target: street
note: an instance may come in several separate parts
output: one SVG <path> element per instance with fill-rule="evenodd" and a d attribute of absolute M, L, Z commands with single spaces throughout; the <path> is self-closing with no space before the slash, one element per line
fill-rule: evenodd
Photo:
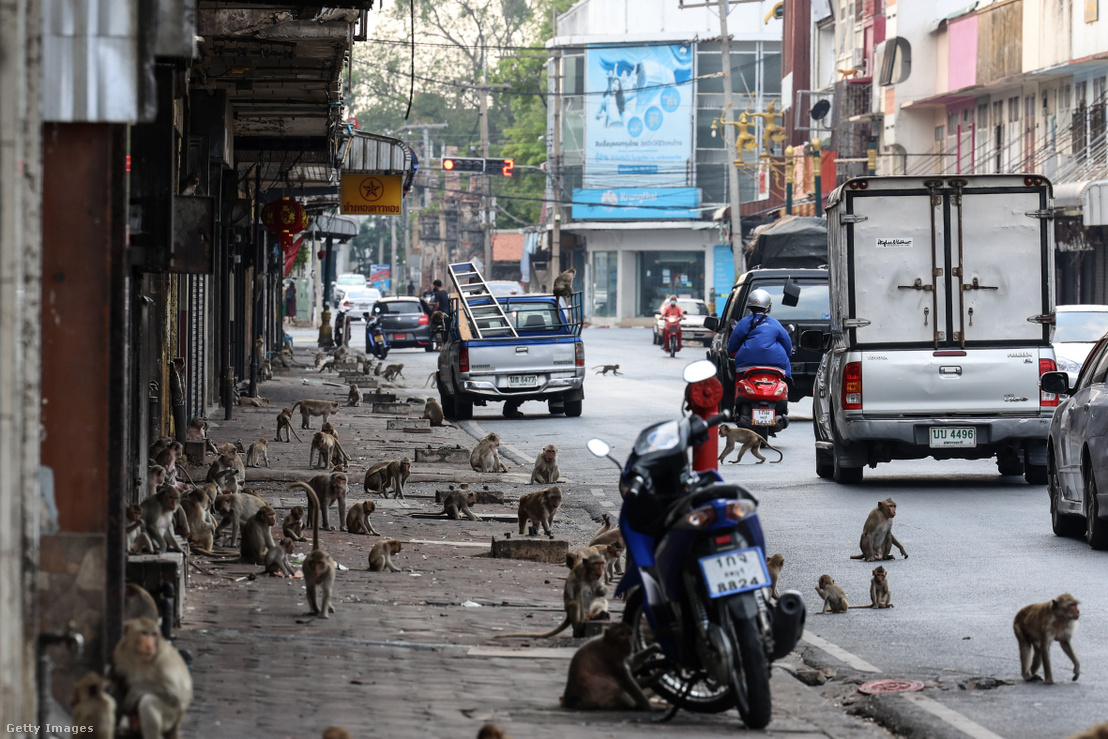
<path fill-rule="evenodd" d="M 723 464 L 724 479 L 743 483 L 758 495 L 768 551 L 785 555 L 780 587 L 802 592 L 809 612 L 805 641 L 786 662 L 792 671 L 806 663 L 833 671 L 817 710 L 800 699 L 811 690 L 775 668 L 773 730 L 828 736 L 880 736 L 882 732 L 851 717 L 828 717 L 838 704 L 879 719 L 898 736 L 1063 737 L 1105 719 L 1100 708 L 1108 702 L 1108 648 L 1104 639 L 1105 595 L 1090 586 L 1108 576 L 1105 562 L 1082 541 L 1060 539 L 1051 534 L 1045 489 L 996 475 L 994 462 L 897 462 L 868 470 L 863 484 L 849 488 L 816 478 L 808 399 L 791 405 L 792 425 L 771 441 L 785 453 L 781 464 Z M 413 736 L 417 725 L 432 736 L 472 735 L 482 720 L 494 720 L 514 736 L 601 736 L 612 732 L 648 735 L 663 729 L 632 713 L 585 716 L 556 708 L 573 641 L 564 634 L 548 640 L 496 642 L 495 632 L 548 630 L 560 620 L 560 565 L 482 559 L 489 538 L 514 529 L 514 508 L 476 507 L 478 514 L 507 516 L 498 522 L 399 522 L 400 506 L 420 508 L 449 477 L 415 465 L 406 503 L 378 499 L 377 528 L 408 543 L 396 560 L 403 573 L 364 573 L 365 540 L 339 532 L 323 533 L 324 547 L 351 570 L 339 574 L 337 613 L 328 622 L 305 617 L 270 595 L 294 584 L 262 577 L 246 589 L 250 597 L 230 596 L 232 586 L 194 573 L 178 645 L 196 653 L 197 696 L 187 725 L 194 736 L 239 736 L 264 729 L 280 736 L 308 736 L 307 726 L 376 727 L 366 735 Z M 620 363 L 622 376 L 596 376 L 590 369 L 582 418 L 551 417 L 540 403 L 523 404 L 524 419 L 503 419 L 499 405 L 475 408 L 474 418 L 443 441 L 468 445 L 491 430 L 501 435 L 509 473 L 487 484 L 511 496 L 535 488 L 525 484 L 537 449 L 556 443 L 566 496 L 555 533 L 575 547 L 588 541 L 602 512 L 618 512 L 617 471 L 610 461 L 593 458 L 583 446 L 594 435 L 607 440 L 621 461 L 642 426 L 678 415 L 683 394 L 681 370 L 704 351 L 689 345 L 673 360 L 651 344 L 649 332 L 639 329 L 586 329 L 586 366 Z M 1083 625 L 1073 642 L 1083 667 L 1079 682 L 1070 682 L 1071 664 L 1056 644 L 1052 652 L 1056 685 L 1023 684 L 1011 621 L 1018 608 L 1069 591 L 1081 601 Z M 814 587 L 821 573 L 832 574 L 854 605 L 867 604 L 871 565 L 853 559 L 862 523 L 877 500 L 892 496 L 899 506 L 893 530 L 911 557 L 886 563 L 895 609 L 822 616 Z M 358 424 L 380 420 L 359 409 L 345 409 L 332 418 L 354 459 L 348 505 L 363 498 L 360 470 L 368 461 L 383 458 L 370 439 L 393 452 L 399 442 Z M 419 398 L 437 355 L 404 349 L 389 354 L 388 361 L 405 363 L 400 387 Z M 695 735 L 733 730 L 740 723 L 733 711 L 715 717 L 680 713 L 665 732 Z M 859 683 L 878 679 L 919 680 L 927 686 L 922 692 L 864 698 L 855 692 Z M 249 703 L 241 704 L 243 669 L 249 675 L 282 676 L 300 687 L 279 687 L 280 679 L 258 682 Z M 278 392 L 304 393 L 298 374 L 261 388 L 285 405 Z M 274 467 L 305 470 L 301 445 L 294 444 L 287 462 L 275 455 Z M 1010 682 L 988 690 L 959 687 L 975 677 Z M 249 409 L 245 418 L 268 430 L 273 412 Z M 242 576 L 254 568 L 212 565 L 223 575 Z M 285 483 L 250 483 L 264 495 L 280 492 Z M 295 500 L 281 491 L 274 504 L 280 517 Z M 308 397 L 344 396 L 340 388 L 321 386 Z M 295 335 L 302 362 L 310 335 Z M 482 475 L 458 471 L 456 481 L 474 481 Z M 313 385 L 329 378 L 313 372 L 304 375 Z M 300 704 L 291 718 L 286 700 L 293 696 Z M 218 613 L 204 603 L 211 596 L 220 600 Z M 286 445 L 271 444 L 271 454 L 284 454 Z"/>

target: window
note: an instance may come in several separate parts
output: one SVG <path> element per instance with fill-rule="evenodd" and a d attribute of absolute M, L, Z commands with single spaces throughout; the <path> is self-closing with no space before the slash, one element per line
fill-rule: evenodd
<path fill-rule="evenodd" d="M 1018 97 L 1013 97 L 1008 99 L 1008 119 L 1009 123 L 1017 122 L 1020 118 L 1020 101 Z"/>
<path fill-rule="evenodd" d="M 637 252 L 639 284 L 637 288 L 637 305 L 636 316 L 652 316 L 659 306 L 669 295 L 674 294 L 703 299 L 705 256 L 703 252 L 684 252 L 659 251 L 657 252 Z"/>
<path fill-rule="evenodd" d="M 592 296 L 592 315 L 599 317 L 611 317 L 616 315 L 617 285 L 617 265 L 618 251 L 598 251 L 592 253 L 594 286 Z"/>

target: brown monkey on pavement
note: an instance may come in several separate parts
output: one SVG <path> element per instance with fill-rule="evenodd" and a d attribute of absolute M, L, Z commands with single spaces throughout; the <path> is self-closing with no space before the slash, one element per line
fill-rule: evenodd
<path fill-rule="evenodd" d="M 555 278 L 552 289 L 552 294 L 556 297 L 562 297 L 566 299 L 567 303 L 572 301 L 573 289 L 573 282 L 577 271 L 572 267 L 561 273 Z"/>
<path fill-rule="evenodd" d="M 380 533 L 375 530 L 370 520 L 370 516 L 376 509 L 375 501 L 367 500 L 363 502 L 354 504 L 348 511 L 346 518 L 346 529 L 348 533 L 355 534 L 375 535 L 380 536 Z"/>
<path fill-rule="evenodd" d="M 360 407 L 363 399 L 362 393 L 359 387 L 356 383 L 350 383 L 349 387 L 348 400 L 347 405 L 351 407 Z"/>
<path fill-rule="evenodd" d="M 607 546 L 618 544 L 621 550 L 625 550 L 626 546 L 619 528 L 612 529 L 609 514 L 602 514 L 603 524 L 590 541 L 588 546 Z M 617 576 L 623 576 L 622 557 L 618 557 L 613 560 L 609 560 L 606 572 L 606 579 L 609 583 Z"/>
<path fill-rule="evenodd" d="M 424 412 L 421 418 L 429 419 L 431 427 L 453 426 L 444 423 L 444 413 L 442 407 L 435 398 L 431 397 L 426 400 Z"/>
<path fill-rule="evenodd" d="M 825 613 L 829 610 L 833 613 L 845 613 L 850 608 L 844 592 L 842 588 L 838 586 L 830 575 L 823 574 L 819 579 L 816 591 L 824 602 L 821 613 Z"/>
<path fill-rule="evenodd" d="M 253 467 L 270 466 L 268 455 L 268 443 L 266 439 L 260 439 L 251 443 L 248 448 L 246 458 L 246 466 Z"/>
<path fill-rule="evenodd" d="M 398 377 L 403 377 L 402 372 L 404 365 L 403 363 L 396 364 L 390 364 L 383 370 L 382 375 L 387 381 L 393 381 Z"/>
<path fill-rule="evenodd" d="M 155 553 L 154 545 L 145 530 L 142 507 L 138 505 L 129 505 L 126 510 L 127 524 L 126 528 L 127 536 L 127 553 Z"/>
<path fill-rule="evenodd" d="M 552 486 L 546 489 L 522 495 L 519 500 L 518 519 L 520 535 L 524 534 L 528 521 L 536 528 L 541 525 L 545 534 L 549 536 L 555 513 L 562 502 L 562 492 L 559 486 Z"/>
<path fill-rule="evenodd" d="M 632 639 L 633 629 L 628 624 L 616 623 L 608 626 L 602 635 L 589 640 L 576 651 L 570 663 L 566 686 L 560 702 L 564 708 L 582 710 L 634 710 L 651 711 L 650 702 L 632 675 L 627 662 L 633 651 Z"/>
<path fill-rule="evenodd" d="M 614 578 L 614 570 L 615 564 L 623 554 L 624 548 L 623 542 L 618 540 L 609 544 L 581 547 L 566 555 L 566 566 L 572 570 L 576 564 L 594 554 L 598 554 L 604 558 L 605 564 L 604 583 L 610 583 Z"/>
<path fill-rule="evenodd" d="M 443 509 L 438 515 L 446 515 L 455 520 L 460 520 L 460 514 L 464 514 L 469 520 L 476 521 L 482 520 L 470 510 L 470 506 L 477 504 L 477 498 L 475 493 L 471 491 L 457 490 L 448 493 L 443 500 Z"/>
<path fill-rule="evenodd" d="M 531 484 L 539 483 L 540 484 L 550 485 L 556 483 L 560 474 L 557 464 L 557 448 L 552 444 L 547 444 L 536 458 L 530 481 Z"/>
<path fill-rule="evenodd" d="M 112 653 L 112 676 L 123 684 L 117 695 L 123 695 L 119 711 L 124 715 L 137 714 L 142 734 L 147 739 L 165 736 L 176 737 L 182 720 L 191 703 L 193 692 L 192 678 L 186 664 L 177 649 L 164 640 L 155 620 L 137 617 L 124 623 L 124 634 Z"/>
<path fill-rule="evenodd" d="M 302 429 L 310 429 L 310 418 L 313 416 L 322 416 L 324 422 L 328 421 L 330 415 L 337 413 L 340 409 L 339 403 L 330 401 L 305 399 L 297 401 L 289 411 L 295 411 L 299 406 L 302 417 Z"/>
<path fill-rule="evenodd" d="M 479 472 L 506 472 L 507 470 L 500 458 L 498 451 L 500 443 L 500 436 L 493 431 L 480 440 L 471 452 L 470 461 L 472 469 Z"/>
<path fill-rule="evenodd" d="M 1091 727 L 1069 737 L 1067 739 L 1108 739 L 1108 721 Z"/>
<path fill-rule="evenodd" d="M 593 369 L 599 369 L 595 374 L 607 375 L 610 370 L 616 376 L 624 374 L 619 372 L 620 364 L 605 364 L 603 365 L 598 365 L 593 367 Z"/>
<path fill-rule="evenodd" d="M 1071 659 L 1074 669 L 1072 680 L 1077 681 L 1080 673 L 1080 664 L 1072 647 L 1071 642 L 1080 614 L 1078 601 L 1067 592 L 1051 600 L 1022 607 L 1015 617 L 1012 625 L 1019 645 L 1022 678 L 1026 681 L 1038 680 L 1038 670 L 1041 661 L 1046 684 L 1054 684 L 1050 658 L 1050 646 L 1052 641 L 1057 640 L 1065 654 Z"/>
<path fill-rule="evenodd" d="M 265 572 L 273 576 L 293 578 L 294 574 L 289 558 L 295 547 L 295 542 L 289 539 L 283 539 L 266 553 L 265 560 Z"/>
<path fill-rule="evenodd" d="M 214 545 L 214 537 L 215 525 L 208 510 L 208 500 L 206 488 L 193 488 L 181 501 L 179 505 L 187 519 L 189 530 L 186 540 L 205 551 L 211 551 Z"/>
<path fill-rule="evenodd" d="M 116 702 L 109 693 L 110 681 L 98 673 L 90 671 L 74 684 L 74 696 L 71 701 L 73 726 L 81 728 L 82 732 L 91 732 L 92 736 L 110 739 L 114 738 Z"/>
<path fill-rule="evenodd" d="M 157 552 L 172 551 L 179 552 L 183 551 L 174 533 L 172 523 L 179 507 L 180 494 L 176 489 L 167 485 L 161 488 L 158 493 L 142 502 L 141 507 L 143 521 L 146 533 Z"/>
<path fill-rule="evenodd" d="M 276 512 L 268 504 L 264 504 L 243 526 L 240 547 L 240 554 L 243 560 L 250 564 L 259 565 L 267 564 L 266 555 L 275 545 L 270 528 L 276 524 Z"/>
<path fill-rule="evenodd" d="M 316 475 L 309 480 L 309 484 L 322 504 L 322 509 L 317 508 L 310 498 L 308 502 L 307 515 L 313 522 L 317 517 L 321 517 L 324 528 L 335 530 L 329 523 L 329 517 L 328 512 L 331 505 L 337 502 L 339 510 L 339 520 L 344 522 L 346 515 L 347 476 L 343 472 L 333 471 L 333 472 Z"/>
<path fill-rule="evenodd" d="M 891 560 L 895 557 L 890 553 L 894 543 L 906 560 L 908 556 L 904 548 L 892 533 L 893 518 L 896 514 L 896 503 L 890 498 L 878 502 L 877 507 L 870 512 L 865 522 L 860 540 L 861 554 L 851 555 L 851 559 L 864 559 L 868 562 L 879 560 Z"/>
<path fill-rule="evenodd" d="M 238 539 L 241 527 L 247 523 L 259 510 L 267 505 L 263 499 L 250 493 L 242 493 L 224 494 L 217 496 L 214 504 L 215 512 L 222 518 L 214 533 L 215 538 L 229 527 L 231 528 L 231 539 L 230 543 L 233 547 Z"/>
<path fill-rule="evenodd" d="M 771 587 L 770 596 L 776 599 L 780 597 L 777 586 L 780 572 L 784 563 L 784 558 L 780 553 L 776 553 L 767 559 L 766 564 L 771 580 Z"/>
<path fill-rule="evenodd" d="M 731 452 L 735 448 L 736 444 L 740 445 L 740 450 L 736 459 L 731 463 L 738 464 L 748 449 L 759 460 L 757 464 L 764 463 L 766 459 L 759 450 L 762 446 L 779 453 L 779 459 L 770 463 L 778 463 L 782 461 L 784 455 L 780 450 L 773 446 L 751 429 L 733 427 L 722 423 L 718 428 L 718 434 L 720 438 L 726 438 L 726 446 L 718 458 L 721 463 Z"/>
<path fill-rule="evenodd" d="M 337 438 L 330 434 L 320 431 L 314 434 L 310 447 L 309 456 L 309 467 L 328 469 L 334 459 L 338 458 L 345 469 L 350 458 L 342 447 Z M 312 461 L 318 451 L 318 461 L 313 465 Z"/>
<path fill-rule="evenodd" d="M 401 459 L 376 463 L 367 469 L 363 483 L 366 494 L 379 494 L 386 498 L 388 497 L 386 490 L 389 484 L 393 484 L 393 493 L 395 498 L 404 499 L 403 485 L 409 477 L 411 468 L 411 461 L 405 457 Z"/>
<path fill-rule="evenodd" d="M 321 508 L 321 502 L 312 486 L 302 482 L 293 482 L 286 488 L 290 490 L 295 488 L 304 490 L 308 497 L 308 507 L 313 529 L 313 544 L 311 553 L 305 558 L 302 567 L 311 613 L 326 619 L 334 610 L 332 603 L 332 594 L 337 567 L 333 559 L 329 554 L 321 549 L 319 542 L 319 517 L 311 513 Z M 321 599 L 317 600 L 317 586 L 322 594 Z M 345 488 L 345 476 L 343 475 L 343 485 Z M 317 476 L 314 480 L 325 476 Z"/>
<path fill-rule="evenodd" d="M 218 447 L 221 453 L 225 457 L 230 457 L 231 463 L 231 467 L 236 471 L 236 479 L 240 487 L 245 485 L 246 477 L 245 466 L 240 456 L 241 446 L 241 442 L 223 444 Z"/>
<path fill-rule="evenodd" d="M 391 557 L 401 551 L 401 542 L 395 539 L 380 540 L 372 547 L 369 556 L 369 565 L 368 569 L 371 571 L 384 571 L 401 572 L 400 568 L 393 563 Z"/>
<path fill-rule="evenodd" d="M 242 407 L 247 407 L 264 408 L 270 406 L 271 402 L 268 398 L 262 397 L 239 396 L 235 400 L 235 405 Z"/>
<path fill-rule="evenodd" d="M 125 589 L 124 612 L 124 622 L 133 618 L 149 618 L 157 622 L 160 618 L 157 605 L 150 593 L 140 586 L 133 583 L 127 583 Z"/>
<path fill-rule="evenodd" d="M 891 592 L 887 578 L 887 573 L 884 567 L 878 566 L 872 572 L 871 587 L 870 591 L 871 597 L 871 608 L 890 608 L 895 606 L 891 602 Z"/>
<path fill-rule="evenodd" d="M 510 739 L 506 733 L 494 724 L 485 724 L 479 731 L 476 739 Z"/>
<path fill-rule="evenodd" d="M 283 522 L 282 527 L 284 537 L 291 540 L 298 542 L 306 540 L 302 533 L 303 529 L 303 522 L 304 508 L 298 505 L 292 507 Z"/>
<path fill-rule="evenodd" d="M 336 440 L 340 438 L 335 427 L 331 422 L 327 421 L 322 424 L 321 428 L 321 432 L 333 436 Z"/>
<path fill-rule="evenodd" d="M 281 441 L 290 442 L 289 433 L 296 437 L 298 442 L 302 441 L 295 432 L 292 426 L 291 420 L 292 416 L 292 408 L 284 408 L 277 416 L 277 431 L 275 441 Z M 281 438 L 281 430 L 285 431 L 284 439 Z"/>
<path fill-rule="evenodd" d="M 324 731 L 322 739 L 352 739 L 350 732 L 343 728 L 339 727 L 330 727 Z"/>
<path fill-rule="evenodd" d="M 586 620 L 603 620 L 610 617 L 607 611 L 606 589 L 603 584 L 604 560 L 602 556 L 594 554 L 578 562 L 566 579 L 563 595 L 566 617 L 560 625 L 551 631 L 542 634 L 518 633 L 495 635 L 494 639 L 519 637 L 534 638 L 544 638 L 556 635 L 572 625 L 574 638 L 584 636 Z"/>

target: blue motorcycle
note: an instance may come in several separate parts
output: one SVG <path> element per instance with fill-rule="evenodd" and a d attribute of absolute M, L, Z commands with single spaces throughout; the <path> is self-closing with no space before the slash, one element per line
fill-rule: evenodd
<path fill-rule="evenodd" d="M 366 322 L 366 353 L 375 355 L 379 360 L 384 360 L 387 356 L 390 347 L 383 329 L 380 322 L 380 314 L 375 313 L 371 315 L 369 312 L 364 314 Z"/>
<path fill-rule="evenodd" d="M 697 473 L 690 468 L 688 449 L 705 442 L 712 427 L 730 418 L 726 412 L 706 420 L 694 415 L 649 426 L 640 433 L 622 470 L 620 487 L 624 494 L 619 526 L 627 546 L 629 566 L 615 593 L 627 597 L 623 621 L 632 626 L 635 653 L 650 650 L 656 654 L 635 674 L 641 678 L 649 674 L 650 687 L 677 709 L 716 713 L 736 707 L 746 727 L 764 728 L 771 719 L 770 662 L 788 654 L 799 641 L 807 614 L 799 592 L 786 590 L 776 601 L 770 596 L 763 535 L 757 513 L 758 499 L 742 485 L 724 482 L 715 470 Z M 713 363 L 703 360 L 685 368 L 685 382 L 707 381 L 716 374 Z M 587 443 L 592 454 L 611 458 L 609 444 L 594 438 Z"/>

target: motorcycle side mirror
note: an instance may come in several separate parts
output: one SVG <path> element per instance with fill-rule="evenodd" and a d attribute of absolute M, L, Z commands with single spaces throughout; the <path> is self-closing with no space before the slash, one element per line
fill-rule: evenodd
<path fill-rule="evenodd" d="M 794 307 L 798 305 L 801 290 L 800 285 L 788 276 L 782 290 L 782 302 L 784 306 Z"/>
<path fill-rule="evenodd" d="M 720 325 L 719 319 L 714 316 L 709 316 L 704 319 L 703 325 L 707 329 L 713 331 L 717 331 Z"/>
<path fill-rule="evenodd" d="M 716 375 L 716 367 L 714 363 L 706 359 L 694 362 L 686 366 L 683 372 L 683 378 L 685 382 L 690 384 L 706 380 Z"/>
<path fill-rule="evenodd" d="M 598 457 L 610 459 L 617 468 L 622 469 L 622 465 L 610 455 L 611 448 L 606 442 L 598 438 L 592 438 L 585 443 L 591 453 Z"/>

